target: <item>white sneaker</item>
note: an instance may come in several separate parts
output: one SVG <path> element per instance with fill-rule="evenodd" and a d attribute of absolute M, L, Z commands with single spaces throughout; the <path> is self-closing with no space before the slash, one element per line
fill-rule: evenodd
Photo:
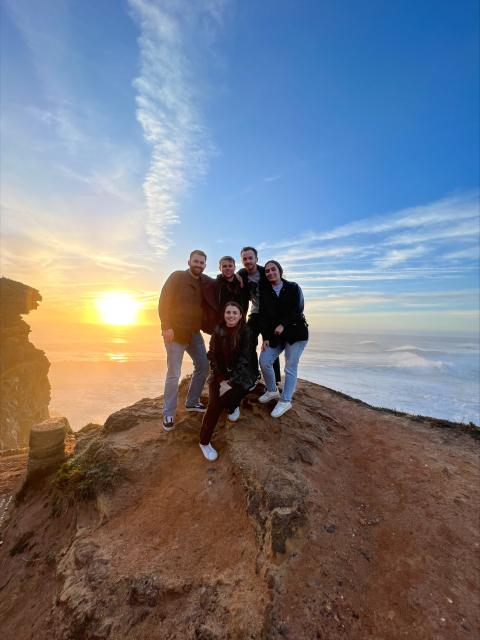
<path fill-rule="evenodd" d="M 231 414 L 228 414 L 228 420 L 232 422 L 236 422 L 239 419 L 240 415 L 240 410 L 238 406 Z"/>
<path fill-rule="evenodd" d="M 277 418 L 281 416 L 286 412 L 292 408 L 292 403 L 279 400 L 276 405 L 271 414 L 272 417 Z"/>
<path fill-rule="evenodd" d="M 210 461 L 213 461 L 217 459 L 218 455 L 217 451 L 214 449 L 210 443 L 207 445 L 202 445 L 200 442 L 199 445 L 205 458 Z"/>
<path fill-rule="evenodd" d="M 267 391 L 262 395 L 258 398 L 258 401 L 263 404 L 270 402 L 272 400 L 280 398 L 280 394 L 277 388 L 276 390 L 271 392 Z"/>

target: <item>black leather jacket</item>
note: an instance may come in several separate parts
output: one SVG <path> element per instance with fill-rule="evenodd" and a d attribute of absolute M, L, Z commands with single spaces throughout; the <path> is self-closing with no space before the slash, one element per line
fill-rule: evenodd
<path fill-rule="evenodd" d="M 257 372 L 257 366 L 253 358 L 253 353 L 251 333 L 249 327 L 245 325 L 241 332 L 238 348 L 233 352 L 232 357 L 228 364 L 224 358 L 226 341 L 229 340 L 226 329 L 224 325 L 217 325 L 211 335 L 209 350 L 207 355 L 209 360 L 212 374 L 218 382 L 226 380 L 233 384 L 239 385 L 245 389 L 250 388 L 256 380 Z"/>
<path fill-rule="evenodd" d="M 261 285 L 260 306 L 260 326 L 263 339 L 269 341 L 271 347 L 275 347 L 281 342 L 287 342 L 291 344 L 301 340 L 308 340 L 308 325 L 303 314 L 304 302 L 302 290 L 298 284 L 282 278 L 283 286 L 278 297 L 270 283 Z M 284 326 L 284 331 L 279 337 L 274 334 L 275 328 L 280 324 Z"/>

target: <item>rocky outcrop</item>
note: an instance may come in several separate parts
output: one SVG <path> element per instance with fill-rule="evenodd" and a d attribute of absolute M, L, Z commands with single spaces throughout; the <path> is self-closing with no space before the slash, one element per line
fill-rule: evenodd
<path fill-rule="evenodd" d="M 66 417 L 48 419 L 39 424 L 33 426 L 30 432 L 29 445 L 29 452 L 27 472 L 27 482 L 29 483 L 57 469 L 65 460 L 65 438 L 68 433 L 71 433 L 71 429 Z"/>
<path fill-rule="evenodd" d="M 11 500 L 5 517 L 0 548 L 0 615 L 4 640 L 47 638 L 54 640 L 117 640 L 124 637 L 142 640 L 306 640 L 436 638 L 458 640 L 475 635 L 479 622 L 478 502 L 473 497 L 480 480 L 475 439 L 454 424 L 447 427 L 378 411 L 317 385 L 300 380 L 292 409 L 280 419 L 271 418 L 269 408 L 258 403 L 259 388 L 242 400 L 240 419 L 235 424 L 220 422 L 213 437 L 220 458 L 209 464 L 197 447 L 202 417 L 183 410 L 187 383 L 181 385 L 175 431 L 165 433 L 161 420 L 162 398 L 145 399 L 110 416 L 108 429 L 91 424 L 75 435 L 75 451 L 52 477 L 29 488 L 22 502 Z"/>
<path fill-rule="evenodd" d="M 1 305 L 0 322 L 0 399 L 1 403 L 0 422 L 0 450 L 24 447 L 28 445 L 31 426 L 48 418 L 48 407 L 50 399 L 50 385 L 47 376 L 50 364 L 43 351 L 36 348 L 29 340 L 30 327 L 20 316 L 38 308 L 38 302 L 42 299 L 40 294 L 36 289 L 3 277 L 0 280 L 0 301 Z"/>

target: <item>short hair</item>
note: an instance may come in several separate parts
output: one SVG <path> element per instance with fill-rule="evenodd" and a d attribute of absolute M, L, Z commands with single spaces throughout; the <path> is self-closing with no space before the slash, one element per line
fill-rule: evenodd
<path fill-rule="evenodd" d="M 268 264 L 272 263 L 275 264 L 279 271 L 281 277 L 282 275 L 283 277 L 283 269 L 279 262 L 275 260 L 271 259 L 266 262 L 264 266 L 265 268 Z"/>
<path fill-rule="evenodd" d="M 219 262 L 219 266 L 221 266 L 221 263 L 224 261 L 229 261 L 234 263 L 235 265 L 235 260 L 233 257 L 229 256 L 224 256 L 220 258 Z"/>
<path fill-rule="evenodd" d="M 207 256 L 205 252 L 201 250 L 197 249 L 194 249 L 190 254 L 190 259 L 191 259 L 193 255 L 197 254 L 204 257 L 205 259 L 206 260 L 207 260 Z"/>
<path fill-rule="evenodd" d="M 240 252 L 240 256 L 241 256 L 243 252 L 249 251 L 253 251 L 255 255 L 256 258 L 258 258 L 258 253 L 256 249 L 254 247 L 250 246 L 245 246 L 247 247 L 243 247 Z"/>

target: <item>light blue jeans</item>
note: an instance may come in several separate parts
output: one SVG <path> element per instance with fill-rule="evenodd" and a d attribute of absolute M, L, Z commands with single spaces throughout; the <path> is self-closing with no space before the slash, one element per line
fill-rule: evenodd
<path fill-rule="evenodd" d="M 287 402 L 291 401 L 296 387 L 298 363 L 301 355 L 309 340 L 304 341 L 298 341 L 291 345 L 287 342 L 276 347 L 268 347 L 265 351 L 261 352 L 259 361 L 267 390 L 271 392 L 276 390 L 275 374 L 273 368 L 273 361 L 285 350 L 285 370 L 284 368 L 285 377 L 283 390 L 280 400 Z"/>
<path fill-rule="evenodd" d="M 189 344 L 186 345 L 175 342 L 167 343 L 164 340 L 167 354 L 167 373 L 164 390 L 163 416 L 174 417 L 177 405 L 178 387 L 184 353 L 186 351 L 193 361 L 194 369 L 186 400 L 186 405 L 191 406 L 198 402 L 208 374 L 209 366 L 206 350 L 203 338 L 199 332 L 195 332 L 192 336 Z"/>

